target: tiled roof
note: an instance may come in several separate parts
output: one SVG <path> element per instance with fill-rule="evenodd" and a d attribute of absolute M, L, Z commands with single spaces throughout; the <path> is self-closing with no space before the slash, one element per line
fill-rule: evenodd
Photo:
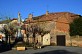
<path fill-rule="evenodd" d="M 26 22 L 27 23 L 33 23 L 39 21 L 57 21 L 59 17 L 60 18 L 65 17 L 68 21 L 69 23 L 73 21 L 75 17 L 76 19 L 79 15 L 78 14 L 74 14 L 69 12 L 58 12 L 56 13 L 50 13 L 47 15 L 45 14 L 40 16 L 34 17 L 33 16 L 33 20 L 31 20 L 27 19 Z"/>

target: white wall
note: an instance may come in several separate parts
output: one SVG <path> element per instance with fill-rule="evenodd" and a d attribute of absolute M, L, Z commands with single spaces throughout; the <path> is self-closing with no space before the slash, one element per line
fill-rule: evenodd
<path fill-rule="evenodd" d="M 45 34 L 43 37 L 43 45 L 50 45 L 50 34 L 48 33 L 49 34 Z"/>

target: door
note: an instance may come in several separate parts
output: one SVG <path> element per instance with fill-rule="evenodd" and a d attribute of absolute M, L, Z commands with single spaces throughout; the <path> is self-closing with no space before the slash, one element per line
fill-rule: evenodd
<path fill-rule="evenodd" d="M 65 46 L 65 35 L 57 35 L 57 45 L 60 46 Z"/>

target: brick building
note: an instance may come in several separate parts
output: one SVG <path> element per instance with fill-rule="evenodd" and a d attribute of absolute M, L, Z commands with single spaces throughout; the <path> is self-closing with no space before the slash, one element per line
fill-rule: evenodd
<path fill-rule="evenodd" d="M 70 44 L 70 40 L 69 29 L 70 29 L 69 25 L 74 19 L 79 17 L 79 15 L 67 12 L 61 12 L 53 13 L 49 13 L 47 10 L 46 14 L 39 16 L 35 17 L 34 18 L 32 14 L 29 14 L 29 17 L 25 20 L 24 24 L 26 25 L 30 25 L 28 24 L 32 25 L 36 24 L 40 27 L 44 29 L 46 31 L 50 31 L 50 44 L 52 44 L 64 46 L 69 46 Z"/>

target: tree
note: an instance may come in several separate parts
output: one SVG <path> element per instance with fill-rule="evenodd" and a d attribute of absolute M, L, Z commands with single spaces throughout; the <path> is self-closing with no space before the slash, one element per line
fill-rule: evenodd
<path fill-rule="evenodd" d="M 7 17 L 6 18 L 6 19 L 1 21 L 0 20 L 1 24 L 6 24 L 2 27 L 4 28 L 0 31 L 5 34 L 6 40 L 6 44 L 8 41 L 8 36 L 9 38 L 9 44 L 10 42 L 10 36 L 13 37 L 16 32 L 17 29 L 16 26 L 17 25 L 15 21 L 15 23 L 10 23 L 11 21 L 11 19 Z"/>
<path fill-rule="evenodd" d="M 82 16 L 80 16 L 80 17 L 75 19 L 71 24 L 70 22 L 70 35 L 73 36 L 77 35 L 82 36 Z"/>
<path fill-rule="evenodd" d="M 6 40 L 6 44 L 8 41 L 8 36 L 9 38 L 9 44 L 10 42 L 10 35 L 12 38 L 15 34 L 17 30 L 16 26 L 13 24 L 8 24 L 4 26 L 2 32 L 3 33 L 5 34 Z"/>
<path fill-rule="evenodd" d="M 0 22 L 2 25 L 3 27 L 4 28 L 0 30 L 0 32 L 4 33 L 6 37 L 6 42 L 7 44 L 9 34 L 8 33 L 8 29 L 7 31 L 8 27 L 7 25 L 10 21 L 11 23 L 10 17 L 6 16 L 7 17 L 3 16 L 5 17 L 0 17 Z M 4 27 L 3 25 L 4 23 L 5 25 Z M 6 19 L 3 19 L 4 18 Z"/>
<path fill-rule="evenodd" d="M 27 29 L 28 33 L 32 33 L 33 34 L 34 42 L 34 47 L 33 45 L 34 49 L 36 48 L 36 44 L 35 39 L 37 33 L 41 35 L 43 35 L 47 33 L 49 33 L 49 31 L 45 31 L 41 28 L 40 28 L 38 24 L 35 24 L 27 26 Z"/>

